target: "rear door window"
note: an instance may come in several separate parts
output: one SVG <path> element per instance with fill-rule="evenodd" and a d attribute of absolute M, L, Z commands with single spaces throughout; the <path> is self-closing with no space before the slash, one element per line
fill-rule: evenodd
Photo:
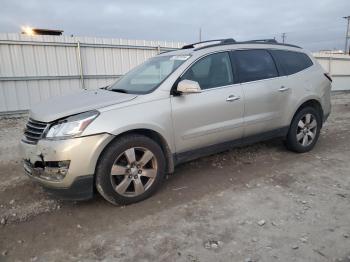
<path fill-rule="evenodd" d="M 313 65 L 312 61 L 311 60 L 306 54 L 298 52 L 281 50 L 272 50 L 270 51 L 277 63 L 279 68 L 282 75 L 289 75 L 294 74 L 303 70 Z"/>
<path fill-rule="evenodd" d="M 239 50 L 231 52 L 233 63 L 234 61 L 235 69 L 239 78 L 239 82 L 247 82 L 265 79 L 273 78 L 278 76 L 278 72 L 274 61 L 268 51 L 258 49 L 260 50 Z"/>

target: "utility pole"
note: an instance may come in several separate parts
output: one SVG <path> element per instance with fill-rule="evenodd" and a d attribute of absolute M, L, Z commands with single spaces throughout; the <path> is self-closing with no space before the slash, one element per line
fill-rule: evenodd
<path fill-rule="evenodd" d="M 200 26 L 199 31 L 199 42 L 203 41 L 202 40 L 202 29 Z"/>
<path fill-rule="evenodd" d="M 286 33 L 282 33 L 282 37 L 281 35 L 282 39 L 282 43 L 285 43 L 286 35 Z"/>
<path fill-rule="evenodd" d="M 348 17 L 344 17 L 342 18 L 347 19 L 347 28 L 345 38 L 345 43 L 344 54 L 350 53 L 349 49 L 348 48 L 348 41 L 350 37 L 350 31 L 349 33 L 350 25 L 350 16 L 346 16 Z"/>

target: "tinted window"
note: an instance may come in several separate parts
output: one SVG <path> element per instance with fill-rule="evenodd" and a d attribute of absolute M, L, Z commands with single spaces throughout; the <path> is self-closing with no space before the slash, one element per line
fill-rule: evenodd
<path fill-rule="evenodd" d="M 278 73 L 274 62 L 270 54 L 265 50 L 243 50 L 241 51 L 236 51 L 232 52 L 232 56 L 234 61 L 239 78 L 240 82 L 246 82 L 277 77 Z"/>
<path fill-rule="evenodd" d="M 201 89 L 205 89 L 222 86 L 229 85 L 233 83 L 233 77 L 230 60 L 229 56 L 227 52 L 218 53 L 209 55 L 201 59 L 189 68 L 181 78 L 182 80 L 186 79 L 198 82 L 201 88 Z"/>
<path fill-rule="evenodd" d="M 271 50 L 271 52 L 275 59 L 280 69 L 280 70 L 283 75 L 288 75 L 296 73 L 305 69 L 313 65 L 312 61 L 311 60 L 306 54 L 297 52 L 290 51 L 276 50 Z"/>

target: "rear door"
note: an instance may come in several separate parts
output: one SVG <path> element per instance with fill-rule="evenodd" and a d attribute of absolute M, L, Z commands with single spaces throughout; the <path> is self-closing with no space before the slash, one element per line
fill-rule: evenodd
<path fill-rule="evenodd" d="M 248 137 L 254 135 L 278 129 L 283 126 L 283 121 L 282 121 L 284 106 L 288 98 L 290 90 L 283 83 L 283 77 L 279 77 L 279 73 L 271 55 L 267 50 L 259 49 L 248 49 L 246 50 L 236 50 L 231 52 L 232 60 L 244 93 L 245 100 L 244 103 L 244 118 L 245 122 L 244 133 L 244 137 Z"/>
<path fill-rule="evenodd" d="M 230 140 L 240 139 L 243 134 L 243 118 L 244 100 L 241 86 L 235 83 L 236 79 L 232 71 L 230 57 L 228 52 L 218 52 L 202 57 L 189 67 L 179 80 L 187 79 L 198 82 L 202 90 L 202 93 L 186 94 L 179 96 L 172 96 L 171 98 L 175 143 L 177 152 L 179 153 L 209 146 Z"/>

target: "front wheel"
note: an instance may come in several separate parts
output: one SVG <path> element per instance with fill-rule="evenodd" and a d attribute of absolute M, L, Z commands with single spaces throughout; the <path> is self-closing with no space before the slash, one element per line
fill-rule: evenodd
<path fill-rule="evenodd" d="M 101 157 L 96 170 L 96 187 L 99 193 L 108 201 L 113 204 L 119 204 L 124 205 L 134 203 L 145 199 L 151 196 L 159 187 L 164 179 L 165 169 L 165 158 L 161 147 L 153 140 L 145 136 L 136 134 L 132 135 L 122 136 L 106 148 Z"/>
<path fill-rule="evenodd" d="M 286 143 L 287 148 L 295 152 L 301 153 L 310 151 L 315 145 L 318 139 L 320 133 L 321 125 L 321 117 L 319 112 L 315 108 L 311 107 L 305 107 L 296 114 L 293 119 L 287 136 Z"/>

